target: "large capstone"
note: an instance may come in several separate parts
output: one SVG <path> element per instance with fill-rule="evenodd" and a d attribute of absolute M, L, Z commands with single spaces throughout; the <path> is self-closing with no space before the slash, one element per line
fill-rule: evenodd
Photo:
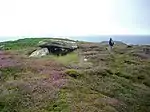
<path fill-rule="evenodd" d="M 79 47 L 77 46 L 76 42 L 63 40 L 46 40 L 44 41 L 40 41 L 39 43 L 39 47 L 43 48 L 47 48 L 51 54 L 58 55 L 66 55 L 68 53 L 73 51 Z"/>

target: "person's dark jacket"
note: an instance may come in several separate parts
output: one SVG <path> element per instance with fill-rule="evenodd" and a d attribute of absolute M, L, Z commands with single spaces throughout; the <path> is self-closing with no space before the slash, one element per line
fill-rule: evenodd
<path fill-rule="evenodd" d="M 110 46 L 113 46 L 114 44 L 113 40 L 110 38 L 109 43 Z"/>

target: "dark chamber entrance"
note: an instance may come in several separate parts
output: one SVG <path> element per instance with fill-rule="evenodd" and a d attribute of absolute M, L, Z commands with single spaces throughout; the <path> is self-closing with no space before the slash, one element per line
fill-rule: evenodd
<path fill-rule="evenodd" d="M 42 45 L 39 47 L 43 48 L 47 48 L 49 50 L 50 54 L 53 54 L 59 56 L 67 55 L 69 53 L 74 51 L 75 50 L 77 49 L 72 48 L 59 46 L 55 45 Z"/>

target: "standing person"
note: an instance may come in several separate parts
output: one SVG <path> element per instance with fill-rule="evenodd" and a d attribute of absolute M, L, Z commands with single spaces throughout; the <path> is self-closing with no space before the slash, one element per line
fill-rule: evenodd
<path fill-rule="evenodd" d="M 109 41 L 110 51 L 111 51 L 114 44 L 114 42 L 111 37 Z"/>

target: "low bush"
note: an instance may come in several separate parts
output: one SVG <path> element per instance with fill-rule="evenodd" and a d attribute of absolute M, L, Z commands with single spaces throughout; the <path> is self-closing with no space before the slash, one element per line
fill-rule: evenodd
<path fill-rule="evenodd" d="M 5 80 L 6 80 L 11 77 L 15 80 L 18 76 L 19 78 L 18 73 L 20 73 L 24 70 L 20 67 L 8 67 L 6 68 L 0 68 L 1 74 L 0 79 L 4 81 Z"/>
<path fill-rule="evenodd" d="M 69 69 L 65 71 L 65 74 L 69 75 L 71 77 L 75 78 L 75 79 L 79 77 L 81 75 L 77 70 L 73 69 Z"/>
<path fill-rule="evenodd" d="M 132 79 L 133 78 L 131 74 L 123 73 L 119 71 L 115 72 L 115 76 L 116 75 L 120 77 L 123 77 L 127 79 Z"/>
<path fill-rule="evenodd" d="M 113 73 L 110 69 L 106 68 L 100 68 L 99 67 L 92 69 L 84 71 L 88 74 L 93 75 L 97 75 L 106 76 L 113 75 Z"/>

